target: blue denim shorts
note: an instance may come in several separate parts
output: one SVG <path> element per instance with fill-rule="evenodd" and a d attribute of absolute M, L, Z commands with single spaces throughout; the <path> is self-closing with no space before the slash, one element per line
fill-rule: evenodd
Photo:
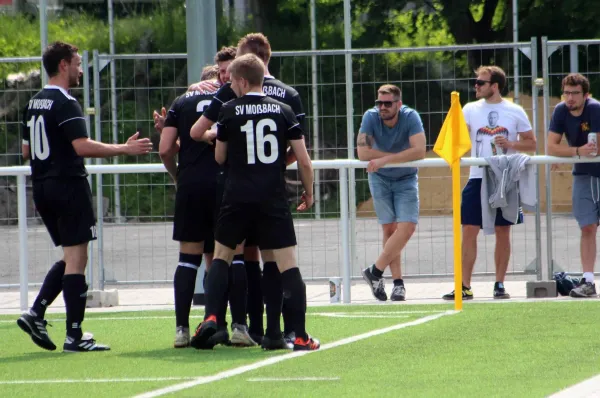
<path fill-rule="evenodd" d="M 370 190 L 373 199 L 374 207 L 378 220 L 379 224 L 386 224 L 402 222 L 409 222 L 417 224 L 419 216 L 419 203 L 418 178 L 416 174 L 400 179 L 393 179 L 379 175 L 378 173 L 368 173 L 368 178 Z"/>

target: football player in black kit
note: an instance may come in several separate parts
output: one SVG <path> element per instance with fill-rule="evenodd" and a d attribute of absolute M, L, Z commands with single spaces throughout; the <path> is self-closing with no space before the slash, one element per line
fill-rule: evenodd
<path fill-rule="evenodd" d="M 288 205 L 284 175 L 286 167 L 286 152 L 289 143 L 298 162 L 298 170 L 305 190 L 298 211 L 310 209 L 313 203 L 313 170 L 304 142 L 302 129 L 290 107 L 265 95 L 263 91 L 264 64 L 255 54 L 246 54 L 235 59 L 229 67 L 232 84 L 231 88 L 238 98 L 225 103 L 220 109 L 215 154 L 217 162 L 221 164 L 228 162 L 228 171 L 223 198 L 215 232 L 215 249 L 213 262 L 207 278 L 207 303 L 205 309 L 205 319 L 197 328 L 190 345 L 199 349 L 210 349 L 213 345 L 207 341 L 217 330 L 219 309 L 226 298 L 230 266 L 236 246 L 245 239 L 249 231 L 255 229 L 257 241 L 262 256 L 274 259 L 281 274 L 283 293 L 289 300 L 290 320 L 295 333 L 294 350 L 317 350 L 320 346 L 319 341 L 309 336 L 305 329 L 306 288 L 296 263 L 296 240 L 292 216 Z M 281 330 L 271 335 L 269 328 L 263 340 L 277 340 L 281 346 L 285 344 Z"/>
<path fill-rule="evenodd" d="M 216 178 L 219 167 L 214 158 L 214 146 L 194 141 L 189 134 L 190 128 L 210 102 L 214 92 L 198 91 L 189 91 L 175 99 L 166 116 L 165 124 L 161 131 L 159 154 L 164 165 L 177 187 L 175 205 L 173 239 L 180 242 L 179 262 L 174 275 L 174 289 L 176 324 L 174 347 L 180 348 L 189 346 L 190 335 L 189 330 L 189 315 L 194 293 L 196 278 L 204 254 L 207 266 L 211 265 L 214 242 L 213 234 L 216 190 Z M 219 70 L 214 66 L 208 66 L 203 72 L 201 81 L 216 79 Z M 175 159 L 178 154 L 178 165 Z"/>
<path fill-rule="evenodd" d="M 81 325 L 84 319 L 88 287 L 85 278 L 88 242 L 96 239 L 96 220 L 92 205 L 92 196 L 84 163 L 84 157 L 108 157 L 120 155 L 138 155 L 150 153 L 152 145 L 148 138 L 138 139 L 138 132 L 129 138 L 126 144 L 106 144 L 89 139 L 82 110 L 76 99 L 69 95 L 68 89 L 78 86 L 81 73 L 81 61 L 77 47 L 61 42 L 55 42 L 45 49 L 42 59 L 43 65 L 49 77 L 48 84 L 30 100 L 25 110 L 23 124 L 23 157 L 31 160 L 31 173 L 34 203 L 55 245 L 63 248 L 63 258 L 52 266 L 31 309 L 21 315 L 17 322 L 20 328 L 31 336 L 34 343 L 47 350 L 55 350 L 56 346 L 49 337 L 44 318 L 46 309 L 62 291 L 66 308 L 66 337 L 62 351 L 73 352 L 106 351 L 110 347 L 96 342 L 91 333 L 82 333 Z"/>
<path fill-rule="evenodd" d="M 245 243 L 244 256 L 247 279 L 248 296 L 247 309 L 250 323 L 249 334 L 255 341 L 260 342 L 264 333 L 263 324 L 263 293 L 267 315 L 267 332 L 275 336 L 280 330 L 280 321 L 283 304 L 284 334 L 289 348 L 293 343 L 295 338 L 288 315 L 287 307 L 281 295 L 281 278 L 275 260 L 266 253 L 267 258 L 263 256 L 263 271 L 261 276 L 258 249 L 256 245 L 254 233 L 250 232 Z M 237 48 L 237 54 L 241 55 L 249 53 L 257 55 L 265 65 L 265 75 L 263 83 L 263 92 L 268 96 L 289 105 L 302 127 L 305 117 L 300 96 L 296 90 L 276 79 L 268 71 L 268 65 L 271 55 L 271 48 L 268 40 L 262 33 L 250 33 L 240 39 Z M 215 97 L 200 119 L 196 122 L 191 131 L 192 138 L 197 140 L 210 142 L 215 139 L 215 132 L 208 130 L 216 122 L 221 106 L 226 102 L 237 97 L 229 84 L 225 84 L 217 93 Z M 288 152 L 287 164 L 293 163 L 295 159 L 292 152 Z M 262 344 L 263 348 L 269 349 L 286 348 L 277 346 L 271 347 L 267 344 Z M 262 289 L 263 286 L 269 286 L 269 289 Z M 243 292 L 233 292 L 233 294 L 240 294 Z"/>

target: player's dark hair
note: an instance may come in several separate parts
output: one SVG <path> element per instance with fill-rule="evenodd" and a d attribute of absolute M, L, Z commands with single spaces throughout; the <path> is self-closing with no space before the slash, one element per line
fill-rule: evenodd
<path fill-rule="evenodd" d="M 578 73 L 570 73 L 563 79 L 561 88 L 563 92 L 566 85 L 567 86 L 581 86 L 584 95 L 589 93 L 590 88 L 590 84 L 588 79 L 584 76 Z"/>
<path fill-rule="evenodd" d="M 245 54 L 250 53 L 254 54 L 260 58 L 264 63 L 264 64 L 268 64 L 271 56 L 271 47 L 269 41 L 265 35 L 261 33 L 249 33 L 240 39 L 237 46 L 238 53 Z"/>
<path fill-rule="evenodd" d="M 264 75 L 264 64 L 259 57 L 253 54 L 245 54 L 235 59 L 229 66 L 230 73 L 233 77 L 246 79 L 250 86 L 262 86 Z"/>
<path fill-rule="evenodd" d="M 214 62 L 217 63 L 229 61 L 235 59 L 237 51 L 236 47 L 232 47 L 232 46 L 229 47 L 223 46 L 216 54 L 214 58 Z"/>
<path fill-rule="evenodd" d="M 64 60 L 70 63 L 73 57 L 78 51 L 77 47 L 67 43 L 58 41 L 49 45 L 44 51 L 42 58 L 43 65 L 49 77 L 53 77 L 57 75 L 59 71 L 59 66 L 61 61 Z"/>

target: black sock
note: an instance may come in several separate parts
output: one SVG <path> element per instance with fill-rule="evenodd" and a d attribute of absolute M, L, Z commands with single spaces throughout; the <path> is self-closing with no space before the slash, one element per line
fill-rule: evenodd
<path fill-rule="evenodd" d="M 229 264 L 225 261 L 221 259 L 213 259 L 210 269 L 207 276 L 205 293 L 206 299 L 205 314 L 205 318 L 212 315 L 217 316 L 219 315 L 219 309 L 223 307 L 223 302 L 227 303 L 227 297 L 229 278 Z"/>
<path fill-rule="evenodd" d="M 249 333 L 255 334 L 260 336 L 264 335 L 263 316 L 264 310 L 262 286 L 261 285 L 262 274 L 259 261 L 245 261 L 245 266 L 246 270 L 248 291 L 247 300 L 247 310 L 249 322 Z"/>
<path fill-rule="evenodd" d="M 82 336 L 81 324 L 84 319 L 86 304 L 88 287 L 85 279 L 85 275 L 77 274 L 69 274 L 63 276 L 63 293 L 66 309 L 66 332 L 67 336 L 75 340 L 80 340 Z"/>
<path fill-rule="evenodd" d="M 403 279 L 394 279 L 393 282 L 394 286 L 404 286 L 404 284 Z"/>
<path fill-rule="evenodd" d="M 373 275 L 378 278 L 381 278 L 383 275 L 383 271 L 379 270 L 375 265 L 373 265 L 371 270 Z"/>
<path fill-rule="evenodd" d="M 219 302 L 219 307 L 217 311 L 217 323 L 218 327 L 227 328 L 227 323 L 226 321 L 228 304 L 228 300 L 230 288 L 230 284 L 229 282 L 225 297 L 220 304 Z M 232 278 L 231 271 L 231 266 L 228 271 L 229 273 L 229 280 L 230 282 Z M 207 300 L 209 298 L 206 296 Z"/>
<path fill-rule="evenodd" d="M 246 303 L 248 286 L 246 272 L 244 264 L 243 254 L 241 255 L 235 255 L 230 268 L 229 300 L 232 319 L 232 324 L 247 325 L 246 316 Z"/>
<path fill-rule="evenodd" d="M 198 268 L 200 267 L 202 260 L 202 255 L 179 253 L 179 262 L 174 275 L 174 294 L 175 304 L 176 326 L 189 327 L 189 317 L 191 305 L 193 299 Z"/>
<path fill-rule="evenodd" d="M 35 315 L 41 318 L 44 318 L 47 307 L 50 306 L 62 290 L 63 284 L 63 279 L 66 263 L 62 260 L 60 260 L 51 267 L 45 278 L 41 288 L 31 308 Z"/>
<path fill-rule="evenodd" d="M 280 322 L 283 298 L 282 278 L 275 262 L 264 262 L 263 279 L 263 288 L 267 319 L 266 322 L 266 331 L 265 335 L 271 338 L 281 338 L 281 329 Z"/>
<path fill-rule="evenodd" d="M 283 331 L 285 335 L 286 335 L 294 331 L 293 318 L 289 305 L 288 301 L 284 296 L 282 304 Z"/>
<path fill-rule="evenodd" d="M 300 270 L 296 267 L 288 270 L 281 274 L 284 294 L 291 316 L 294 327 L 296 338 L 300 337 L 307 340 L 307 336 L 305 324 L 306 287 L 301 276 Z"/>

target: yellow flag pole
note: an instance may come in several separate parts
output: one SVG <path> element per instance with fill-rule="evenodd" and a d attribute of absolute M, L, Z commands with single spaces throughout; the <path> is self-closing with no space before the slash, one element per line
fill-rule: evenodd
<path fill-rule="evenodd" d="M 463 303 L 462 296 L 462 255 L 461 222 L 460 185 L 460 158 L 451 165 L 452 175 L 452 196 L 453 218 L 454 251 L 454 264 L 455 300 L 455 310 L 460 311 L 462 310 Z"/>

